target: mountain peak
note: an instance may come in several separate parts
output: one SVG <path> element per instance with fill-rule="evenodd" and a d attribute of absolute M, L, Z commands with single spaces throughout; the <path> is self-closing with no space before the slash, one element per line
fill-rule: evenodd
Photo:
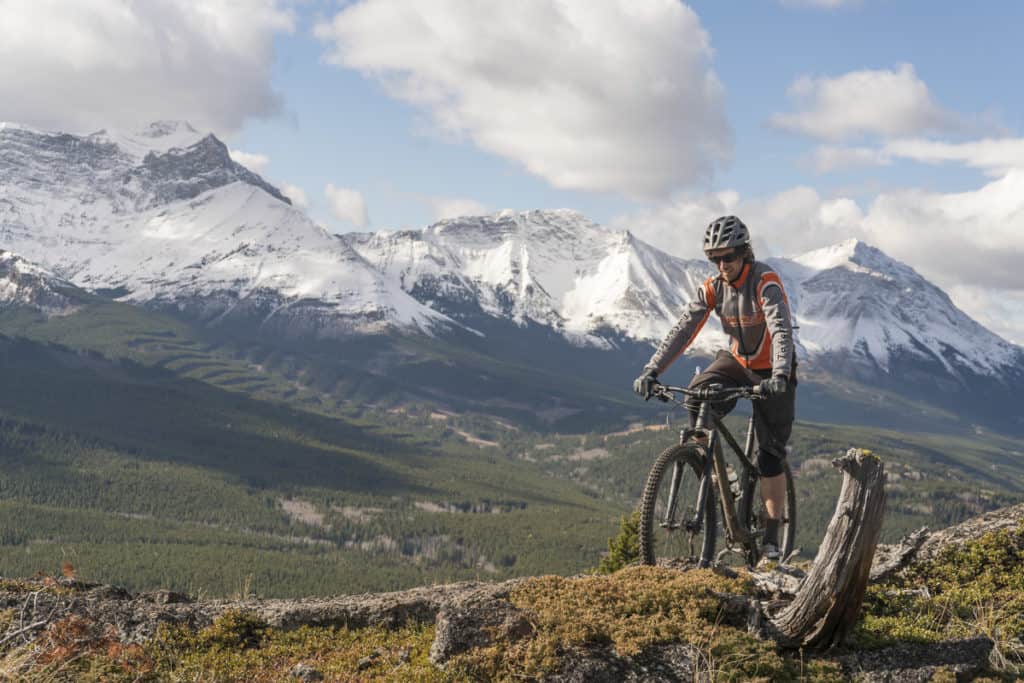
<path fill-rule="evenodd" d="M 828 246 L 820 248 L 792 257 L 791 260 L 816 270 L 824 270 L 835 267 L 848 264 L 855 259 L 858 249 L 867 245 L 854 237 Z"/>
<path fill-rule="evenodd" d="M 807 252 L 789 259 L 812 270 L 821 271 L 839 267 L 856 270 L 865 270 L 886 273 L 897 271 L 911 271 L 909 267 L 894 259 L 875 247 L 855 238 L 849 238 L 838 243 Z"/>
<path fill-rule="evenodd" d="M 163 120 L 149 123 L 140 130 L 131 132 L 103 129 L 86 136 L 88 140 L 100 143 L 113 143 L 126 152 L 139 159 L 143 158 L 150 153 L 163 154 L 173 149 L 186 149 L 213 135 L 209 132 L 205 133 L 199 131 L 186 121 Z"/>
<path fill-rule="evenodd" d="M 0 308 L 23 306 L 33 308 L 49 316 L 65 315 L 74 311 L 76 307 L 73 300 L 80 297 L 74 285 L 60 278 L 45 268 L 29 261 L 14 252 L 0 249 Z"/>
<path fill-rule="evenodd" d="M 157 138 L 161 138 L 173 135 L 187 135 L 200 133 L 191 124 L 186 121 L 167 120 L 153 121 L 136 134 L 142 137 Z"/>
<path fill-rule="evenodd" d="M 56 276 L 48 270 L 27 260 L 18 254 L 8 250 L 0 249 L 0 274 L 23 273 L 57 279 Z"/>

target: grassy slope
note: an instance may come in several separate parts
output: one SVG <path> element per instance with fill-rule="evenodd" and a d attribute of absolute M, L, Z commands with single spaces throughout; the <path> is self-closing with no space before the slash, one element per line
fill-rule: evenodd
<path fill-rule="evenodd" d="M 157 363 L 144 365 L 22 339 L 0 341 L 0 442 L 5 463 L 0 479 L 2 505 L 0 573 L 17 576 L 52 570 L 68 559 L 89 577 L 139 588 L 163 585 L 212 594 L 228 594 L 250 580 L 263 595 L 294 595 L 386 589 L 452 579 L 577 570 L 593 563 L 618 512 L 582 493 L 578 486 L 544 476 L 538 469 L 469 444 L 425 410 L 418 414 L 381 412 L 373 419 L 344 415 L 345 406 L 316 400 L 316 390 L 278 373 L 259 373 L 246 360 L 221 355 L 171 320 L 101 302 L 81 330 L 66 318 L 45 325 L 26 317 L 5 320 L 3 328 Z M 233 375 L 262 379 L 261 400 L 199 380 Z M 282 499 L 302 500 L 316 516 L 300 522 L 282 510 Z M 187 359 L 181 356 L 183 347 L 200 349 Z"/>
<path fill-rule="evenodd" d="M 4 344 L 5 381 L 0 389 L 0 436 L 8 462 L 0 482 L 0 497 L 10 512 L 3 536 L 15 551 L 2 553 L 0 573 L 23 574 L 52 569 L 65 556 L 95 578 L 140 588 L 161 585 L 225 594 L 251 579 L 261 594 L 291 595 L 391 588 L 459 577 L 577 571 L 594 564 L 619 515 L 633 506 L 650 462 L 672 439 L 668 432 L 642 432 L 606 437 L 598 433 L 562 436 L 528 428 L 539 424 L 526 395 L 505 397 L 501 378 L 517 374 L 524 384 L 550 385 L 550 373 L 537 369 L 533 380 L 514 363 L 494 363 L 473 350 L 448 351 L 439 343 L 398 341 L 380 358 L 424 379 L 455 362 L 487 370 L 494 400 L 480 411 L 501 413 L 515 425 L 480 414 L 435 411 L 472 384 L 467 374 L 426 403 L 374 368 L 358 367 L 364 351 L 350 345 L 351 358 L 331 359 L 338 347 L 297 349 L 228 339 L 165 315 L 93 298 L 74 316 L 47 320 L 27 311 L 0 313 L 0 332 L 86 350 L 74 351 L 25 342 Z M 993 435 L 957 436 L 801 422 L 792 440 L 800 501 L 800 545 L 813 549 L 831 513 L 839 481 L 826 462 L 851 445 L 872 448 L 890 463 L 890 501 L 885 540 L 925 523 L 940 527 L 1023 496 L 1024 474 L 1014 442 Z M 311 505 L 319 520 L 302 522 L 285 514 L 280 501 L 290 496 Z M 436 512 L 427 502 L 500 513 Z M 600 387 L 579 381 L 566 390 L 599 397 Z M 482 449 L 465 441 L 467 433 L 499 445 Z M 978 491 L 965 491 L 963 481 L 976 482 Z M 651 406 L 640 404 L 636 412 L 652 415 Z M 66 513 L 84 521 L 70 525 Z"/>

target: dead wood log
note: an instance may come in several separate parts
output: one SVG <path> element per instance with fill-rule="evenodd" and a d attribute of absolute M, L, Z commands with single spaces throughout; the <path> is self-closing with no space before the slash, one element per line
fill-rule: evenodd
<path fill-rule="evenodd" d="M 852 449 L 832 463 L 844 472 L 844 479 L 835 511 L 811 569 L 799 588 L 793 601 L 769 618 L 773 634 L 782 644 L 793 647 L 824 649 L 840 644 L 854 626 L 860 610 L 881 528 L 885 500 L 883 464 L 879 458 L 867 451 Z"/>

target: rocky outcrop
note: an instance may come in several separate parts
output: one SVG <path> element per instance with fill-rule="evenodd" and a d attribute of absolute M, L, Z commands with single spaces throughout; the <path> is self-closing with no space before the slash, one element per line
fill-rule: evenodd
<path fill-rule="evenodd" d="M 435 624 L 435 639 L 430 651 L 430 658 L 433 663 L 443 665 L 454 656 L 475 648 L 489 645 L 496 640 L 514 641 L 532 635 L 534 628 L 526 613 L 510 604 L 499 591 L 492 594 L 477 594 L 457 603 L 448 605 L 438 612 Z"/>
<path fill-rule="evenodd" d="M 160 624 L 177 624 L 201 630 L 231 609 L 248 611 L 273 628 L 290 630 L 305 626 L 361 628 L 366 627 L 396 628 L 411 623 L 434 625 L 434 640 L 429 654 L 430 662 L 443 670 L 454 657 L 489 645 L 515 643 L 534 636 L 538 627 L 532 614 L 511 602 L 510 593 L 527 578 L 495 583 L 467 582 L 385 593 L 296 600 L 262 599 L 195 601 L 180 593 L 161 591 L 134 594 L 121 588 L 67 579 L 39 579 L 0 582 L 0 609 L 16 615 L 0 638 L 0 649 L 33 642 L 52 623 L 70 617 L 81 618 L 105 637 L 115 637 L 122 643 L 140 643 L 153 636 Z M 862 681 L 927 681 L 944 674 L 965 681 L 987 670 L 994 645 L 988 638 L 979 637 L 935 643 L 902 642 L 873 650 L 834 649 L 816 656 L 838 667 L 845 679 Z M 688 681 L 700 676 L 707 666 L 700 649 L 684 641 L 655 644 L 629 656 L 616 651 L 609 643 L 594 643 L 562 652 L 558 667 L 547 676 L 547 681 Z M 939 532 L 922 530 L 892 546 L 880 546 L 871 577 L 885 577 L 935 557 L 944 548 L 974 540 L 988 532 L 1017 527 L 1024 519 L 1024 504 L 987 514 Z M 723 595 L 720 617 L 730 624 L 743 624 L 742 616 L 794 592 L 806 577 L 796 570 L 787 574 L 778 570 L 755 577 L 756 595 Z M 297 664 L 292 676 L 298 680 L 318 680 L 319 671 Z M 747 627 L 753 633 L 764 632 L 765 623 L 750 620 Z M 769 574 L 786 575 L 786 580 L 770 581 Z"/>
<path fill-rule="evenodd" d="M 286 599 L 194 601 L 179 592 L 163 591 L 133 594 L 121 588 L 66 579 L 54 580 L 49 578 L 23 582 L 15 589 L 0 590 L 0 609 L 17 608 L 25 625 L 38 622 L 49 623 L 46 618 L 73 614 L 116 627 L 120 640 L 129 643 L 137 643 L 151 637 L 161 623 L 182 624 L 194 629 L 206 627 L 228 610 L 242 610 L 252 612 L 271 627 L 288 630 L 304 626 L 361 628 L 373 626 L 396 627 L 409 623 L 434 623 L 440 614 L 459 623 L 457 614 L 471 614 L 474 609 L 489 608 L 505 597 L 521 579 L 497 583 L 468 582 L 387 593 L 344 596 L 333 598 L 290 600 Z M 458 631 L 448 630 L 451 643 L 438 651 L 452 653 L 460 649 Z M 489 621 L 490 617 L 481 617 L 480 622 Z"/>
<path fill-rule="evenodd" d="M 988 638 L 980 637 L 939 643 L 903 643 L 877 650 L 850 653 L 837 657 L 845 675 L 856 681 L 884 681 L 888 683 L 921 683 L 937 680 L 936 675 L 941 672 L 955 675 L 955 680 L 970 680 L 985 670 L 993 644 Z"/>
<path fill-rule="evenodd" d="M 883 544 L 878 546 L 870 577 L 871 581 L 883 581 L 909 566 L 916 563 L 926 562 L 933 559 L 946 548 L 959 545 L 973 541 L 988 533 L 1017 528 L 1024 522 L 1024 503 L 992 511 L 938 531 L 931 531 L 927 527 L 923 527 L 909 534 L 895 544 Z"/>
<path fill-rule="evenodd" d="M 173 149 L 161 154 L 151 152 L 142 160 L 142 164 L 131 168 L 127 171 L 124 180 L 125 185 L 138 187 L 142 190 L 136 200 L 136 208 L 142 210 L 185 199 L 192 199 L 207 191 L 240 181 L 260 188 L 279 201 L 290 205 L 291 201 L 276 188 L 257 175 L 231 159 L 227 146 L 211 134 L 185 149 Z"/>

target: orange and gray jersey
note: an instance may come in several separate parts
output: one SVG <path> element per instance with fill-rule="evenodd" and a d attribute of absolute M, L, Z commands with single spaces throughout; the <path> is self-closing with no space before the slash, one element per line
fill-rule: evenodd
<path fill-rule="evenodd" d="M 712 310 L 720 317 L 724 331 L 732 338 L 731 352 L 742 365 L 763 375 L 769 373 L 773 376 L 791 377 L 794 363 L 794 346 L 791 316 L 788 301 L 778 274 L 769 266 L 760 262 L 746 263 L 739 277 L 734 283 L 727 283 L 720 275 L 708 278 L 698 292 L 696 298 L 688 305 L 677 323 L 663 341 L 645 368 L 654 370 L 661 374 L 689 347 L 707 320 Z"/>

